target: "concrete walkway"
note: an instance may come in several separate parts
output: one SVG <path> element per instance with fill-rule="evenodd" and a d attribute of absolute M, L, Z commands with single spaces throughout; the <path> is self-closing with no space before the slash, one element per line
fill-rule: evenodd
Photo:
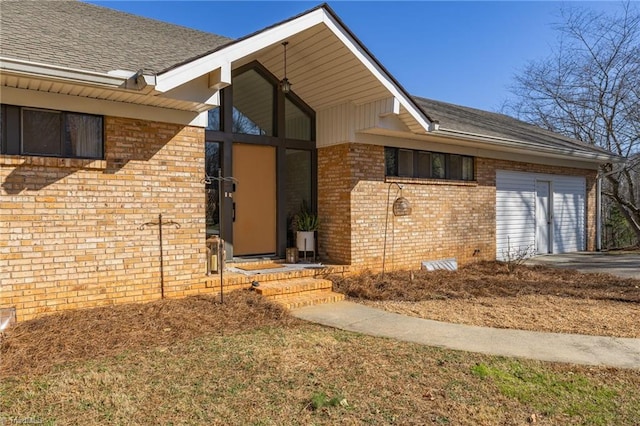
<path fill-rule="evenodd" d="M 293 310 L 292 314 L 299 318 L 332 327 L 365 334 L 457 350 L 513 357 L 519 357 L 547 361 L 592 365 L 599 365 L 623 368 L 640 368 L 640 339 L 602 337 L 571 334 L 547 333 L 460 325 L 428 320 L 396 314 L 350 302 L 345 301 L 336 303 L 305 307 Z"/>
<path fill-rule="evenodd" d="M 581 272 L 590 273 L 606 273 L 616 275 L 625 278 L 631 278 L 640 279 L 640 253 L 629 253 L 612 251 L 614 252 L 581 252 L 561 254 L 540 255 L 527 260 L 526 264 L 533 265 L 543 265 L 547 266 L 571 269 L 575 269 Z"/>

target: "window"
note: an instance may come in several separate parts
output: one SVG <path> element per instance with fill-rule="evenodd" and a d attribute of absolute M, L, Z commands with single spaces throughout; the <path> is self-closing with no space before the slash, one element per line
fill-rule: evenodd
<path fill-rule="evenodd" d="M 103 118 L 99 116 L 51 110 L 2 105 L 2 140 L 0 153 L 5 154 L 46 156 L 78 158 L 103 158 Z"/>
<path fill-rule="evenodd" d="M 233 100 L 233 127 L 232 132 L 244 134 L 274 136 L 274 98 L 275 87 L 254 69 L 250 69 L 232 78 Z"/>
<path fill-rule="evenodd" d="M 459 180 L 471 181 L 474 180 L 474 158 L 469 156 L 405 149 L 385 147 L 385 167 L 387 176 Z"/>
<path fill-rule="evenodd" d="M 206 130 L 221 131 L 222 130 L 221 123 L 221 107 L 216 107 L 208 111 L 208 122 Z"/>
<path fill-rule="evenodd" d="M 296 139 L 310 141 L 312 137 L 311 132 L 311 117 L 289 99 L 289 97 L 285 97 L 285 137 L 291 139 Z"/>
<path fill-rule="evenodd" d="M 220 231 L 219 216 L 220 218 L 219 205 L 219 182 L 216 180 L 210 180 L 205 184 L 206 202 L 206 232 L 207 238 L 213 235 L 219 235 Z M 215 142 L 205 142 L 205 168 L 207 176 L 212 177 L 218 177 L 218 173 L 221 168 L 221 143 Z"/>

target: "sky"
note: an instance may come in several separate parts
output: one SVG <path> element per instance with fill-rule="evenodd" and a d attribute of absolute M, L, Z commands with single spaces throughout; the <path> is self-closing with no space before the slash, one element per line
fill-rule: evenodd
<path fill-rule="evenodd" d="M 519 74 L 529 61 L 544 59 L 558 43 L 554 25 L 560 22 L 561 7 L 579 7 L 608 12 L 616 11 L 620 4 L 616 2 L 499 1 L 495 2 L 463 1 L 328 1 L 329 6 L 334 10 L 343 22 L 410 94 L 490 111 L 498 111 L 509 97 L 514 75 Z M 274 1 L 88 1 L 107 7 L 233 38 L 239 38 L 277 23 L 317 6 L 321 2 L 303 1 L 278 2 Z"/>

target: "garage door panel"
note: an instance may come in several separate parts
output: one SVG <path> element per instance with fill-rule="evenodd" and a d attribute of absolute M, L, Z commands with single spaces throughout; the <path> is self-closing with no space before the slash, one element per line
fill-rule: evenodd
<path fill-rule="evenodd" d="M 527 176 L 517 173 L 498 170 L 496 178 L 496 258 L 503 261 L 510 252 L 514 253 L 532 247 L 535 243 L 535 237 L 531 231 L 535 226 L 535 185 Z"/>
<path fill-rule="evenodd" d="M 554 226 L 554 252 L 559 253 L 585 250 L 585 202 L 586 182 L 584 178 L 580 177 L 558 177 L 554 182 L 553 196 Z"/>
<path fill-rule="evenodd" d="M 536 247 L 536 181 L 551 181 L 552 211 L 552 249 L 554 253 L 558 253 L 585 250 L 585 222 L 586 181 L 584 177 L 554 175 L 523 172 L 497 171 L 496 176 L 496 259 L 504 260 L 508 251 L 532 249 Z"/>

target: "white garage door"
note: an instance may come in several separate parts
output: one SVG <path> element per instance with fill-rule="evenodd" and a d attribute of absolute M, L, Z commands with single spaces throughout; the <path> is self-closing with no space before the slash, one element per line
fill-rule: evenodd
<path fill-rule="evenodd" d="M 496 258 L 503 261 L 509 252 L 514 253 L 524 250 L 531 250 L 539 254 L 550 253 L 560 253 L 585 250 L 585 206 L 586 182 L 584 177 L 554 175 L 506 171 L 497 171 L 496 180 Z"/>

